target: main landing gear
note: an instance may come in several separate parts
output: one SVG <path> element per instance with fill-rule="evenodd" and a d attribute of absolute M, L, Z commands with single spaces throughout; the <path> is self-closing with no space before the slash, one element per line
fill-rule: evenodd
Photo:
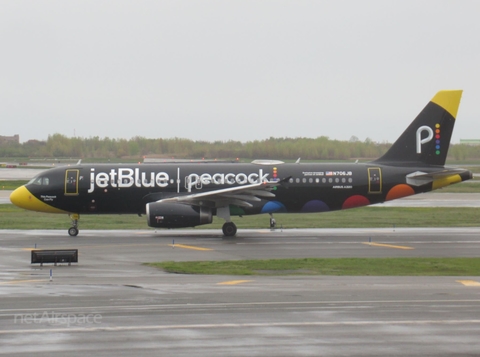
<path fill-rule="evenodd" d="M 68 229 L 68 234 L 73 237 L 77 236 L 79 232 L 78 227 L 79 214 L 70 214 L 69 216 L 71 220 L 73 226 Z"/>
<path fill-rule="evenodd" d="M 223 206 L 225 207 L 221 207 L 217 208 L 217 217 L 225 219 L 225 222 L 222 228 L 223 233 L 225 237 L 232 237 L 236 235 L 237 229 L 236 224 L 231 221 L 230 210 L 229 206 Z"/>
<path fill-rule="evenodd" d="M 237 229 L 235 223 L 231 221 L 230 212 L 228 205 L 227 207 L 221 207 L 217 209 L 217 217 L 225 219 L 225 222 L 222 227 L 222 230 L 225 237 L 232 237 L 236 235 Z M 277 224 L 275 218 L 274 218 L 272 213 L 270 213 L 270 218 L 269 222 L 270 230 L 273 231 L 276 229 Z"/>
<path fill-rule="evenodd" d="M 222 228 L 223 233 L 226 237 L 230 237 L 235 236 L 236 232 L 237 232 L 237 228 L 234 222 L 225 222 Z"/>
<path fill-rule="evenodd" d="M 276 222 L 275 218 L 274 218 L 272 213 L 270 213 L 270 230 L 273 230 L 271 231 L 275 230 L 276 226 Z"/>

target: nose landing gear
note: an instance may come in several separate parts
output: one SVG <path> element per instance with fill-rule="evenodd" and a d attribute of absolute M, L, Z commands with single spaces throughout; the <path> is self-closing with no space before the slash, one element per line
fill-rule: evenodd
<path fill-rule="evenodd" d="M 77 236 L 79 232 L 78 227 L 79 214 L 70 214 L 69 216 L 71 220 L 73 226 L 68 229 L 68 234 L 73 237 Z"/>

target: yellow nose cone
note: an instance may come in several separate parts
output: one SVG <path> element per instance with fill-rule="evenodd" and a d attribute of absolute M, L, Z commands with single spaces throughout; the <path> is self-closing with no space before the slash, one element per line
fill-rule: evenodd
<path fill-rule="evenodd" d="M 40 200 L 33 195 L 25 186 L 21 186 L 12 192 L 10 196 L 10 201 L 15 205 L 23 209 L 41 212 L 54 213 L 66 213 L 65 211 L 61 210 L 50 205 Z"/>

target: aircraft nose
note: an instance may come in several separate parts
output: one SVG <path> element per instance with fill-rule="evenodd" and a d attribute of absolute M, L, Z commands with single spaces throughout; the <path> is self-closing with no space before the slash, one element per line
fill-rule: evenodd
<path fill-rule="evenodd" d="M 18 207 L 28 210 L 51 213 L 66 213 L 66 211 L 61 210 L 42 201 L 33 195 L 25 186 L 21 186 L 12 192 L 10 196 L 10 201 Z"/>
<path fill-rule="evenodd" d="M 12 203 L 18 207 L 26 209 L 31 209 L 33 199 L 33 195 L 31 193 L 25 186 L 21 186 L 13 191 L 10 196 L 10 200 Z"/>

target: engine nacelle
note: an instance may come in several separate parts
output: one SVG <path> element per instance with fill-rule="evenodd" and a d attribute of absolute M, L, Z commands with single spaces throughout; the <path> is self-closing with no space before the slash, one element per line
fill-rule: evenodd
<path fill-rule="evenodd" d="M 205 207 L 193 206 L 175 203 L 156 202 L 146 204 L 146 211 L 148 226 L 159 228 L 179 228 L 192 227 L 200 225 L 212 223 L 212 212 L 210 208 Z"/>

